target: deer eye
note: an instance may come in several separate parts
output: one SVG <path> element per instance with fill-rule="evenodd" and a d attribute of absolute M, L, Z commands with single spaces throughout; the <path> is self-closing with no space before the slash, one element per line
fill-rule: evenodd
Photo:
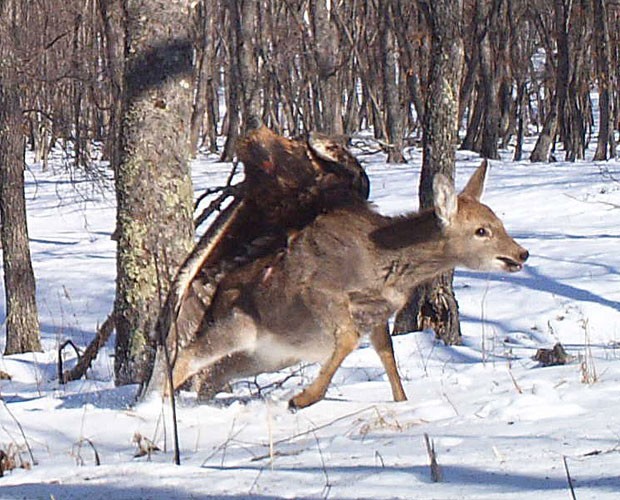
<path fill-rule="evenodd" d="M 489 237 L 490 235 L 490 231 L 483 227 L 479 227 L 475 232 L 475 235 L 479 237 Z"/>

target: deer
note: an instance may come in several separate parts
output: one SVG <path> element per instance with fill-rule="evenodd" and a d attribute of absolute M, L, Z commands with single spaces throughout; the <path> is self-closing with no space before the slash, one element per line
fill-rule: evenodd
<path fill-rule="evenodd" d="M 433 181 L 434 207 L 404 216 L 391 217 L 382 215 L 366 202 L 335 209 L 319 216 L 305 228 L 289 233 L 286 247 L 272 255 L 264 256 L 233 271 L 221 280 L 209 309 L 199 320 L 199 332 L 192 342 L 175 352 L 171 376 L 167 379 L 163 355 L 158 352 L 152 376 L 145 392 L 177 390 L 194 374 L 206 369 L 214 391 L 233 379 L 276 371 L 303 362 L 320 364 L 320 370 L 314 381 L 288 402 L 292 410 L 305 408 L 323 399 L 334 375 L 346 357 L 357 348 L 363 336 L 368 335 L 387 375 L 394 401 L 407 400 L 397 366 L 391 337 L 386 326 L 390 317 L 405 305 L 412 289 L 455 267 L 464 267 L 472 270 L 516 272 L 522 269 L 530 253 L 509 236 L 501 221 L 489 207 L 480 202 L 488 169 L 486 160 L 476 170 L 458 195 L 446 175 L 436 174 Z"/>

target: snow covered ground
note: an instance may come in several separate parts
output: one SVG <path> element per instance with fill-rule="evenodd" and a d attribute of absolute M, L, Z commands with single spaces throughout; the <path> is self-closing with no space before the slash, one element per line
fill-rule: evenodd
<path fill-rule="evenodd" d="M 388 383 L 374 351 L 366 345 L 353 353 L 339 370 L 325 400 L 294 414 L 287 410 L 287 399 L 310 380 L 317 367 L 301 367 L 237 383 L 233 394 L 222 394 L 209 405 L 198 405 L 191 393 L 181 394 L 179 413 L 182 466 L 172 465 L 170 411 L 159 400 L 133 404 L 136 387 L 113 387 L 113 341 L 101 352 L 87 379 L 61 386 L 57 380 L 57 348 L 67 338 L 84 347 L 113 306 L 116 245 L 110 239 L 115 219 L 113 190 L 100 190 L 87 180 L 72 180 L 59 169 L 44 173 L 34 164 L 27 175 L 29 222 L 44 349 L 43 353 L 0 357 L 0 369 L 12 375 L 12 380 L 0 381 L 0 448 L 31 462 L 29 447 L 36 463 L 29 470 L 17 468 L 0 479 L 0 498 L 260 498 L 557 499 L 570 498 L 567 470 L 577 499 L 620 498 L 620 162 L 541 163 L 493 161 L 484 199 L 504 221 L 509 232 L 532 253 L 523 273 L 508 275 L 457 271 L 455 286 L 462 318 L 463 346 L 446 348 L 425 331 L 394 338 L 397 357 L 410 401 L 393 404 Z M 361 156 L 372 180 L 371 198 L 383 212 L 392 214 L 416 209 L 420 155 L 410 151 L 408 165 L 386 166 L 379 155 Z M 225 181 L 230 167 L 209 157 L 194 163 L 196 190 Z M 576 360 L 568 365 L 542 368 L 532 357 L 538 348 L 551 346 L 560 341 Z M 458 152 L 457 185 L 462 185 L 480 161 L 474 153 Z M 424 434 L 433 442 L 443 481 L 432 483 Z M 137 441 L 152 442 L 162 450 L 137 458 Z M 65 365 L 75 360 L 68 350 Z M 95 449 L 101 464 L 95 465 Z"/>

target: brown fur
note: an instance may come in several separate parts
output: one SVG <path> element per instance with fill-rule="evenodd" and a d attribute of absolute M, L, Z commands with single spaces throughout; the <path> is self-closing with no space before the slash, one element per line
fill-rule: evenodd
<path fill-rule="evenodd" d="M 290 401 L 291 407 L 302 408 L 322 399 L 333 375 L 344 359 L 358 345 L 361 335 L 368 334 L 385 367 L 395 401 L 406 399 L 395 363 L 391 340 L 385 326 L 390 316 L 403 306 L 414 287 L 455 266 L 465 266 L 473 269 L 517 271 L 528 257 L 527 252 L 510 238 L 493 212 L 478 201 L 487 167 L 483 164 L 458 199 L 446 179 L 440 176 L 435 184 L 435 199 L 439 200 L 435 209 L 399 218 L 384 217 L 362 204 L 337 209 L 318 218 L 289 241 L 286 249 L 257 260 L 230 273 L 220 282 L 211 307 L 203 316 L 200 334 L 194 342 L 179 352 L 173 372 L 173 384 L 175 389 L 196 372 L 206 368 L 210 370 L 212 386 L 217 388 L 232 378 L 277 370 L 303 361 L 322 363 L 321 373 L 313 383 Z M 153 386 L 161 386 L 161 380 Z"/>

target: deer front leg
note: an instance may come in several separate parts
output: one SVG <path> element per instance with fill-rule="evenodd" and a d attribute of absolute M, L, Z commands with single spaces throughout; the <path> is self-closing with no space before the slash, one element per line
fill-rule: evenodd
<path fill-rule="evenodd" d="M 296 396 L 289 401 L 289 408 L 293 410 L 307 407 L 317 402 L 323 398 L 332 379 L 335 373 L 342 363 L 345 358 L 358 346 L 359 340 L 359 335 L 354 329 L 350 328 L 338 329 L 335 333 L 335 347 L 333 352 L 330 357 L 322 366 L 319 374 L 313 383 Z"/>
<path fill-rule="evenodd" d="M 397 367 L 394 355 L 392 340 L 389 331 L 387 321 L 373 327 L 370 337 L 372 345 L 379 356 L 386 372 L 390 383 L 394 401 L 406 401 L 407 399 Z"/>
<path fill-rule="evenodd" d="M 407 400 L 396 364 L 391 337 L 388 330 L 387 320 L 391 313 L 391 309 L 387 301 L 371 291 L 358 291 L 349 293 L 349 308 L 351 316 L 358 330 L 365 332 L 370 332 L 370 339 L 375 350 L 378 354 L 387 374 L 395 402 Z"/>

